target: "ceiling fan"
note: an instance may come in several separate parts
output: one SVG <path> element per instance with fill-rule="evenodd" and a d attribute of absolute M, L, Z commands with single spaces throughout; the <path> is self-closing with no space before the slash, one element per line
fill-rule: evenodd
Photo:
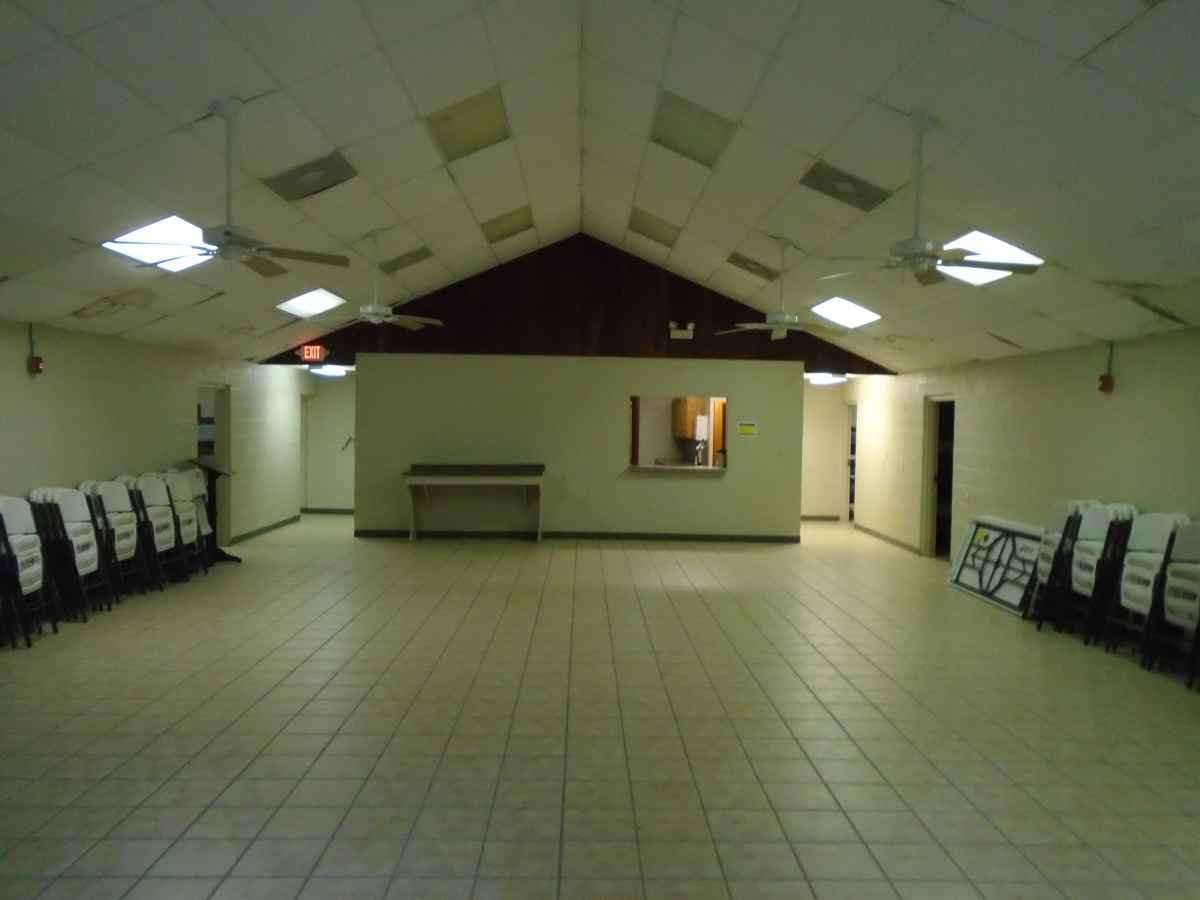
<path fill-rule="evenodd" d="M 378 243 L 379 229 L 370 234 L 373 240 L 374 257 L 372 261 L 372 303 L 361 306 L 359 319 L 370 324 L 392 324 L 411 331 L 419 331 L 428 326 L 443 327 L 445 323 L 435 318 L 395 313 L 391 306 L 380 302 L 379 295 L 379 248 Z"/>
<path fill-rule="evenodd" d="M 212 103 L 211 114 L 225 121 L 225 224 L 202 228 L 202 243 L 194 244 L 166 242 L 113 240 L 101 245 L 110 249 L 131 245 L 177 247 L 180 255 L 160 260 L 144 262 L 140 266 L 159 266 L 164 263 L 195 256 L 214 256 L 239 262 L 263 277 L 270 278 L 286 274 L 288 270 L 273 260 L 284 259 L 347 268 L 351 262 L 348 256 L 273 246 L 257 239 L 234 224 L 233 203 L 233 159 L 235 147 L 235 122 L 243 101 L 235 98 L 228 98 Z"/>
<path fill-rule="evenodd" d="M 764 322 L 736 323 L 733 328 L 717 332 L 717 336 L 754 331 L 769 331 L 771 341 L 784 340 L 790 331 L 803 332 L 826 331 L 817 326 L 802 324 L 799 314 L 786 312 L 784 308 L 784 290 L 783 279 L 786 267 L 785 262 L 786 246 L 793 246 L 788 239 L 773 235 L 767 235 L 779 242 L 780 252 L 780 270 L 776 279 L 779 286 L 779 311 L 768 313 Z"/>
<path fill-rule="evenodd" d="M 930 286 L 946 281 L 946 276 L 939 270 L 939 266 L 989 270 L 1013 274 L 1030 275 L 1039 271 L 1040 263 L 994 261 L 982 258 L 974 251 L 963 247 L 953 248 L 938 244 L 921 236 L 922 193 L 924 172 L 924 142 L 927 131 L 938 126 L 938 121 L 928 113 L 916 112 L 911 116 L 915 129 L 915 152 L 913 236 L 898 241 L 891 246 L 889 253 L 876 268 L 881 270 L 900 269 L 910 272 L 922 286 Z M 831 256 L 818 258 L 830 262 L 880 263 L 880 258 L 863 256 Z M 830 280 L 856 274 L 850 270 L 823 276 L 819 280 Z"/>

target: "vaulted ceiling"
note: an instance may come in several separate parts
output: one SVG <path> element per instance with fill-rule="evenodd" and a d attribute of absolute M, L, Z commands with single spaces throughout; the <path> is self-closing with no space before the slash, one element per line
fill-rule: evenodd
<path fill-rule="evenodd" d="M 382 258 L 431 254 L 383 278 L 383 300 L 398 304 L 582 230 L 763 311 L 778 307 L 778 286 L 727 261 L 735 253 L 777 270 L 780 250 L 764 233 L 782 233 L 798 246 L 786 259 L 784 304 L 813 322 L 809 307 L 836 292 L 878 312 L 882 319 L 855 332 L 821 336 L 898 371 L 1066 347 L 1200 324 L 1200 5 L 1192 0 L 575 0 L 0 0 L 0 317 L 260 358 L 346 324 L 371 296 L 370 232 L 378 231 Z M 215 259 L 173 275 L 97 248 L 98 243 L 173 213 L 203 226 L 223 220 L 223 122 L 206 114 L 213 99 L 242 97 L 234 187 L 237 222 L 269 243 L 352 255 L 348 270 L 287 261 L 288 275 L 267 279 L 238 264 Z M 879 254 L 912 231 L 912 129 L 908 114 L 920 109 L 939 118 L 926 152 L 925 234 L 939 242 L 979 228 L 1047 259 L 1041 273 L 975 288 L 953 281 L 923 289 L 901 271 L 866 272 L 832 282 L 815 280 L 838 269 L 819 256 Z M 262 181 L 338 150 L 358 174 L 321 193 L 289 203 Z M 868 212 L 799 183 L 821 160 L 891 194 Z M 350 302 L 316 319 L 297 320 L 274 305 L 316 286 L 334 291 Z"/>

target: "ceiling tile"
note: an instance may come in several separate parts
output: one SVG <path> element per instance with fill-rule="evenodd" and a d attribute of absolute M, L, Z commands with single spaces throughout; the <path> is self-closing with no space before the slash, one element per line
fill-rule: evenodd
<path fill-rule="evenodd" d="M 356 240 L 366 233 L 396 224 L 398 218 L 392 208 L 376 195 L 363 178 L 352 178 L 348 181 L 300 201 L 296 204 L 305 215 L 323 229 L 338 238 L 347 242 Z"/>
<path fill-rule="evenodd" d="M 0 65 L 21 56 L 43 49 L 51 44 L 55 39 L 53 34 L 35 21 L 25 12 L 9 2 L 0 2 Z"/>
<path fill-rule="evenodd" d="M 598 161 L 589 160 L 583 167 L 582 174 L 583 192 L 588 203 L 595 202 L 611 206 L 615 210 L 623 210 L 624 220 L 628 219 L 629 210 L 632 205 L 636 186 L 636 178 L 633 174 L 620 171 Z"/>
<path fill-rule="evenodd" d="M 438 258 L 435 257 L 409 267 L 398 273 L 397 277 L 416 298 L 422 296 L 448 284 L 454 280 L 454 276 Z"/>
<path fill-rule="evenodd" d="M 1011 323 L 996 326 L 992 329 L 994 333 L 1019 345 L 1028 352 L 1042 352 L 1084 345 L 1092 342 L 1092 338 L 1042 315 L 1035 314 Z"/>
<path fill-rule="evenodd" d="M 235 224 L 260 238 L 276 242 L 273 235 L 290 229 L 303 221 L 303 216 L 296 206 L 284 201 L 256 180 L 235 191 L 233 207 Z"/>
<path fill-rule="evenodd" d="M 170 0 L 132 16 L 98 27 L 77 38 L 77 46 L 131 89 L 167 112 L 178 124 L 188 124 L 207 114 L 213 101 L 228 96 L 248 98 L 273 90 L 275 82 L 265 69 L 235 40 L 215 14 L 204 5 L 187 0 Z"/>
<path fill-rule="evenodd" d="M 13 278 L 71 258 L 86 249 L 59 231 L 29 221 L 10 218 L 0 215 L 0 276 Z"/>
<path fill-rule="evenodd" d="M 744 118 L 744 125 L 814 156 L 819 155 L 854 119 L 866 102 L 864 98 L 844 90 L 840 84 L 829 84 L 823 81 L 799 80 L 792 74 L 790 64 L 783 60 L 777 60 L 768 72 Z"/>
<path fill-rule="evenodd" d="M 738 128 L 705 191 L 703 199 L 706 204 L 723 209 L 728 215 L 750 224 L 758 221 L 795 186 L 799 177 L 812 164 L 812 159 L 806 155 L 784 148 L 744 128 Z"/>
<path fill-rule="evenodd" d="M 411 252 L 423 246 L 423 240 L 409 224 L 400 224 L 372 234 L 353 243 L 354 249 L 366 260 L 372 263 L 377 259 L 383 262 Z"/>
<path fill-rule="evenodd" d="M 0 69 L 0 120 L 6 129 L 50 151 L 77 162 L 129 148 L 146 139 L 169 130 L 169 121 L 146 102 L 138 98 L 81 54 L 64 46 L 55 46 L 46 51 L 11 63 Z"/>
<path fill-rule="evenodd" d="M 1188 0 L 1171 0 L 1158 3 L 1125 30 L 1090 54 L 1087 63 L 1138 88 L 1149 101 L 1157 103 L 1173 103 L 1200 114 L 1200 98 L 1194 88 L 1200 69 L 1196 47 L 1197 37 L 1200 33 L 1200 5 Z"/>
<path fill-rule="evenodd" d="M 622 123 L 623 130 L 636 135 L 649 135 L 657 106 L 659 91 L 655 84 L 628 76 L 614 70 L 606 70 L 604 66 L 591 59 L 584 59 L 583 104 L 585 112 L 603 120 Z"/>
<path fill-rule="evenodd" d="M 157 202 L 172 213 L 200 226 L 220 224 L 224 216 L 224 193 L 225 163 L 222 156 L 205 146 L 187 130 L 179 130 L 155 139 L 137 148 L 98 160 L 90 167 L 95 173 Z M 250 180 L 241 170 L 234 169 L 234 190 L 247 186 Z"/>
<path fill-rule="evenodd" d="M 921 109 L 937 115 L 947 126 L 964 131 L 981 126 L 1002 123 L 1020 115 L 1028 99 L 1035 96 L 1040 88 L 1065 71 L 1070 63 L 1067 59 L 998 27 L 954 10 L 947 16 L 914 56 L 887 85 L 881 99 L 901 110 Z"/>
<path fill-rule="evenodd" d="M 539 247 L 538 235 L 536 229 L 530 229 L 502 240 L 492 245 L 492 249 L 500 262 L 506 262 L 533 251 Z"/>
<path fill-rule="evenodd" d="M 85 296 L 96 297 L 114 294 L 154 282 L 164 275 L 162 271 L 152 267 L 141 268 L 134 260 L 108 250 L 94 248 L 57 262 L 49 267 L 30 272 L 26 277 L 28 281 L 73 292 Z"/>
<path fill-rule="evenodd" d="M 766 68 L 767 56 L 739 41 L 687 17 L 680 17 L 671 45 L 664 82 L 667 89 L 727 118 L 739 121 L 749 103 L 755 88 Z"/>
<path fill-rule="evenodd" d="M 380 53 L 373 53 L 363 58 L 293 86 L 290 91 L 335 146 L 344 147 L 415 118 L 415 112 L 386 58 Z"/>
<path fill-rule="evenodd" d="M 497 144 L 450 164 L 449 169 L 477 220 L 482 222 L 522 206 L 526 204 L 525 188 L 514 142 L 510 140 Z"/>
<path fill-rule="evenodd" d="M 581 122 L 576 115 L 567 115 L 548 122 L 539 130 L 518 135 L 516 139 L 517 149 L 525 179 L 531 190 L 536 186 L 549 188 L 558 186 L 577 187 L 580 181 L 581 151 Z"/>
<path fill-rule="evenodd" d="M 708 279 L 718 267 L 723 264 L 728 254 L 720 248 L 693 234 L 685 232 L 679 236 L 671 250 L 669 261 L 672 266 L 689 277 L 702 283 Z"/>
<path fill-rule="evenodd" d="M 749 230 L 750 226 L 726 215 L 722 207 L 710 205 L 702 198 L 692 212 L 691 216 L 685 225 L 681 240 L 691 237 L 700 239 L 721 250 L 724 259 L 735 248 Z"/>
<path fill-rule="evenodd" d="M 69 314 L 87 303 L 89 298 L 74 292 L 35 283 L 23 278 L 0 283 L 0 318 L 25 322 L 46 322 Z"/>
<path fill-rule="evenodd" d="M 335 149 L 331 142 L 303 112 L 293 98 L 282 92 L 275 92 L 246 103 L 238 110 L 235 134 L 235 160 L 237 165 L 256 178 L 266 178 L 329 154 Z M 192 131 L 206 146 L 223 157 L 225 150 L 225 121 L 214 115 L 193 126 Z"/>
<path fill-rule="evenodd" d="M 458 188 L 445 167 L 440 167 L 425 174 L 409 180 L 384 192 L 383 197 L 404 220 L 409 220 L 433 211 L 454 201 L 461 199 Z"/>
<path fill-rule="evenodd" d="M 1041 0 L 960 0 L 962 7 L 980 18 L 1005 27 L 1026 38 L 1043 44 L 1072 59 L 1077 59 L 1117 32 L 1147 9 L 1147 4 L 1142 0 L 1060 0 L 1054 3 L 1046 3 Z"/>
<path fill-rule="evenodd" d="M 1155 314 L 1123 298 L 1114 299 L 1078 310 L 1067 310 L 1055 311 L 1051 315 L 1055 320 L 1094 338 L 1112 341 L 1130 339 L 1147 335 L 1160 329 L 1160 319 Z"/>
<path fill-rule="evenodd" d="M 401 185 L 417 176 L 441 167 L 442 159 L 431 139 L 424 123 L 418 120 L 412 120 L 383 133 L 347 147 L 342 152 L 355 168 L 378 189 L 383 190 Z"/>
<path fill-rule="evenodd" d="M 723 0 L 682 0 L 681 7 L 684 13 L 757 46 L 761 50 L 770 53 L 778 46 L 790 20 L 801 5 L 800 0 L 742 0 L 734 5 Z"/>
<path fill-rule="evenodd" d="M 411 224 L 435 253 L 441 248 L 461 245 L 467 242 L 482 241 L 482 236 L 475 219 L 465 202 L 457 199 L 449 204 L 412 220 Z"/>
<path fill-rule="evenodd" d="M 586 116 L 583 122 L 583 150 L 586 155 L 597 157 L 613 167 L 632 174 L 638 171 L 646 146 L 645 138 L 623 132 L 615 123 L 593 116 Z"/>
<path fill-rule="evenodd" d="M 781 72 L 790 72 L 795 84 L 803 86 L 812 83 L 824 86 L 836 80 L 835 93 L 865 97 L 874 95 L 914 52 L 922 41 L 947 14 L 948 6 L 936 0 L 905 0 L 904 4 L 884 0 L 809 0 L 803 4 L 779 53 Z"/>
<path fill-rule="evenodd" d="M 318 3 L 298 3 L 293 0 L 208 0 L 239 40 L 253 52 L 282 83 L 290 84 L 316 75 L 368 53 L 375 48 L 375 36 L 356 0 L 322 0 Z"/>
<path fill-rule="evenodd" d="M 11 196 L 0 202 L 0 214 L 39 223 L 86 242 L 98 243 L 155 221 L 168 213 L 162 206 L 137 196 L 83 169 L 77 169 L 54 181 Z"/>
<path fill-rule="evenodd" d="M 626 72 L 641 79 L 656 82 L 662 77 L 675 15 L 667 5 L 651 0 L 588 0 L 584 20 L 584 46 L 587 53 L 594 58 L 609 63 Z"/>
<path fill-rule="evenodd" d="M 580 70 L 579 57 L 571 56 L 527 72 L 502 84 L 504 102 L 513 131 L 517 134 L 534 130 L 563 115 L 577 111 L 580 105 Z"/>
<path fill-rule="evenodd" d="M 563 56 L 579 54 L 581 46 L 581 19 L 580 0 L 494 0 L 485 6 L 485 16 L 498 71 L 502 79 L 509 79 Z"/>
<path fill-rule="evenodd" d="M 490 245 L 485 241 L 471 241 L 465 244 L 446 248 L 440 257 L 447 267 L 457 279 L 466 278 L 495 266 L 498 261 Z"/>
<path fill-rule="evenodd" d="M 642 259 L 661 265 L 666 261 L 670 248 L 654 240 L 632 231 L 627 231 L 624 243 L 626 249 Z"/>
<path fill-rule="evenodd" d="M 0 131 L 0 158 L 5 162 L 0 168 L 0 198 L 42 183 L 65 173 L 74 167 L 73 163 L 62 157 L 38 147 L 16 135 Z"/>
<path fill-rule="evenodd" d="M 480 14 L 473 12 L 418 32 L 407 33 L 386 44 L 384 48 L 421 114 L 428 115 L 491 88 L 499 79 L 494 65 L 486 28 Z"/>
<path fill-rule="evenodd" d="M 716 270 L 707 282 L 707 286 L 732 298 L 748 302 L 761 290 L 762 280 L 754 277 L 741 269 L 725 263 Z"/>
<path fill-rule="evenodd" d="M 676 225 L 683 225 L 712 173 L 705 167 L 656 144 L 648 144 L 640 175 L 635 200 L 636 205 Z"/>
<path fill-rule="evenodd" d="M 798 185 L 769 213 L 760 225 L 762 230 L 787 237 L 800 247 L 810 250 L 820 246 L 857 221 L 863 216 L 862 212 L 843 203 L 838 202 L 806 187 Z"/>
<path fill-rule="evenodd" d="M 914 175 L 916 130 L 911 118 L 879 103 L 869 102 L 855 120 L 821 156 L 824 160 L 879 187 L 894 191 L 911 181 Z M 936 165 L 957 152 L 962 137 L 949 128 L 936 128 L 926 132 L 924 154 L 926 168 Z"/>
<path fill-rule="evenodd" d="M 38 19 L 65 35 L 73 35 L 151 5 L 159 0 L 17 0 L 19 6 L 23 7 Z"/>
<path fill-rule="evenodd" d="M 397 40 L 408 34 L 450 21 L 474 10 L 477 6 L 476 0 L 407 0 L 400 2 L 393 0 L 363 0 L 363 5 L 381 43 Z"/>

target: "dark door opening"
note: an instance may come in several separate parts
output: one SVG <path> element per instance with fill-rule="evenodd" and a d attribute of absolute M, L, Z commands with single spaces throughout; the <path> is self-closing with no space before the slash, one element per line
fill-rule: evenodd
<path fill-rule="evenodd" d="M 951 551 L 951 529 L 952 507 L 955 404 L 952 400 L 937 402 L 936 486 L 935 556 L 948 558 Z"/>

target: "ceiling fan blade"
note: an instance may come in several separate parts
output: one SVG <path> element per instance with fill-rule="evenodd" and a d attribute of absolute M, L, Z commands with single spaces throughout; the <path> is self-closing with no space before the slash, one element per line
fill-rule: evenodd
<path fill-rule="evenodd" d="M 243 265 L 262 277 L 269 278 L 287 274 L 286 269 L 265 256 L 254 254 L 248 254 L 240 259 Z"/>
<path fill-rule="evenodd" d="M 391 316 L 384 320 L 387 324 L 391 324 L 409 331 L 418 331 L 422 330 L 426 327 L 423 323 L 408 321 L 408 317 Z"/>
<path fill-rule="evenodd" d="M 435 318 L 414 315 L 400 314 L 396 314 L 392 317 L 398 320 L 404 320 L 410 323 L 422 326 L 444 327 L 444 321 Z"/>
<path fill-rule="evenodd" d="M 346 256 L 286 248 L 266 246 L 256 247 L 256 252 L 277 258 L 287 259 L 317 264 L 344 267 L 350 267 L 350 259 Z"/>
<path fill-rule="evenodd" d="M 913 273 L 914 277 L 918 283 L 925 287 L 933 286 L 942 283 L 948 278 L 935 267 L 931 266 L 921 271 L 917 271 Z"/>
<path fill-rule="evenodd" d="M 788 334 L 788 328 L 784 327 L 785 328 L 775 328 L 770 331 L 770 341 L 777 341 L 785 339 Z"/>
<path fill-rule="evenodd" d="M 1032 275 L 1041 269 L 1041 264 L 1019 263 L 965 259 L 951 263 L 948 267 L 969 268 L 1008 272 L 1014 274 Z"/>
<path fill-rule="evenodd" d="M 942 264 L 953 263 L 957 264 L 973 254 L 973 251 L 963 248 L 944 248 L 930 252 L 930 258 L 938 259 Z"/>
<path fill-rule="evenodd" d="M 750 329 L 744 327 L 739 325 L 732 328 L 716 332 L 716 336 L 738 333 L 744 333 Z"/>

